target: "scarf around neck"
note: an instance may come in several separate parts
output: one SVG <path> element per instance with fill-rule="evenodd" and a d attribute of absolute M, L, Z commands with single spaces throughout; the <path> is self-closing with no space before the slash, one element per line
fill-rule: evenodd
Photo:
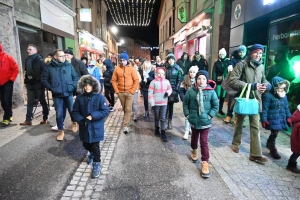
<path fill-rule="evenodd" d="M 250 63 L 255 67 L 257 67 L 261 65 L 262 63 L 262 59 L 261 59 L 258 61 L 256 61 L 250 57 Z"/>
<path fill-rule="evenodd" d="M 205 111 L 203 101 L 203 91 L 201 91 L 205 88 L 206 88 L 207 85 L 203 86 L 199 86 L 195 84 L 197 86 L 198 92 L 196 98 L 196 99 L 198 103 L 198 109 L 199 115 Z"/>
<path fill-rule="evenodd" d="M 28 56 L 26 60 L 26 74 L 29 75 L 33 75 L 33 71 L 32 64 L 33 60 L 35 60 L 38 56 L 38 55 L 36 52 L 35 54 Z"/>

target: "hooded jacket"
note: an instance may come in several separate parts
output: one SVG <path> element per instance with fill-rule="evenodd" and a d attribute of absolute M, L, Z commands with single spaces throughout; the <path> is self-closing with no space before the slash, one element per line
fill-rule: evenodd
<path fill-rule="evenodd" d="M 102 141 L 104 138 L 104 122 L 109 113 L 109 110 L 107 105 L 106 100 L 103 95 L 99 94 L 100 90 L 100 85 L 99 81 L 94 78 L 93 76 L 89 75 L 85 75 L 79 79 L 77 87 L 77 91 L 79 94 L 76 98 L 75 102 L 73 106 L 72 115 L 73 119 L 79 124 L 79 132 L 80 140 L 87 143 L 92 143 Z M 85 92 L 84 87 L 87 84 L 92 85 L 92 92 L 89 93 Z M 92 121 L 85 118 L 90 115 L 92 116 Z"/>
<path fill-rule="evenodd" d="M 111 81 L 114 70 L 114 67 L 112 66 L 112 62 L 111 60 L 107 58 L 107 59 L 104 60 L 103 63 L 106 67 L 106 72 L 105 70 L 103 74 L 104 80 L 104 86 L 107 87 L 112 87 Z"/>
<path fill-rule="evenodd" d="M 157 105 L 160 106 L 167 105 L 168 101 L 168 97 L 165 98 L 164 95 L 166 91 L 168 94 L 168 96 L 170 96 L 172 92 L 172 88 L 170 82 L 164 77 L 156 77 L 155 79 L 151 81 L 148 92 L 148 97 L 150 105 L 153 106 Z"/>
<path fill-rule="evenodd" d="M 231 53 L 232 57 L 228 62 L 228 65 L 232 65 L 232 67 L 235 67 L 237 63 L 238 63 L 243 59 L 239 56 L 239 52 L 240 51 L 236 50 L 235 51 Z"/>
<path fill-rule="evenodd" d="M 184 97 L 183 103 L 183 107 L 184 115 L 188 118 L 189 122 L 193 128 L 198 129 L 203 129 L 211 127 L 211 123 L 212 119 L 217 113 L 219 109 L 219 103 L 218 98 L 214 90 L 216 86 L 215 82 L 211 80 L 208 80 L 206 88 L 202 89 L 203 93 L 203 98 L 204 110 L 206 110 L 202 113 L 199 113 L 199 106 L 196 98 L 199 91 L 198 87 L 196 82 L 188 91 L 187 91 Z"/>
<path fill-rule="evenodd" d="M 18 65 L 14 59 L 14 58 L 9 55 L 5 53 L 4 49 L 2 48 L 2 44 L 0 44 L 0 86 L 4 85 L 6 83 L 10 80 L 10 81 L 14 82 L 19 73 L 18 66 Z"/>
<path fill-rule="evenodd" d="M 183 71 L 183 75 L 188 75 L 190 67 L 191 67 L 191 61 L 190 63 L 189 55 L 185 52 L 184 52 L 181 57 L 182 58 L 178 59 L 176 63 L 178 64 Z M 187 55 L 187 59 L 185 61 L 184 59 L 184 55 Z"/>
<path fill-rule="evenodd" d="M 276 93 L 276 87 L 281 84 L 286 84 L 286 92 L 288 92 L 288 90 L 290 83 L 282 78 L 277 76 L 273 78 L 271 82 L 272 88 L 269 93 L 264 94 L 262 97 L 262 110 L 260 118 L 261 118 L 261 122 L 265 122 L 267 121 L 270 123 L 266 127 L 267 130 L 286 130 L 288 129 L 287 118 L 291 118 L 291 114 L 290 111 L 288 107 L 288 103 L 287 96 L 283 98 L 278 97 Z"/>
<path fill-rule="evenodd" d="M 138 88 L 139 83 L 139 79 L 136 71 L 135 68 L 128 63 L 128 64 L 129 65 L 125 66 L 120 65 L 115 68 L 111 81 L 112 85 L 114 89 L 115 93 L 124 92 L 128 92 L 132 94 L 134 94 L 135 93 L 137 88 Z"/>

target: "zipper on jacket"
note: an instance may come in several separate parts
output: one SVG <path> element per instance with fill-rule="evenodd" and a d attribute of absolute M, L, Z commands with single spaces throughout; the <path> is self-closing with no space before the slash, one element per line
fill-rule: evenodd
<path fill-rule="evenodd" d="M 124 93 L 125 91 L 125 65 L 124 68 L 124 74 L 123 72 L 124 80 Z"/>

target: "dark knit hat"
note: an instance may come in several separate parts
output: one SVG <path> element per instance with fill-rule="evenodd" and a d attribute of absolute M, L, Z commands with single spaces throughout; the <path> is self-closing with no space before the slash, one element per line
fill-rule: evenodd
<path fill-rule="evenodd" d="M 63 51 L 65 52 L 63 53 L 67 54 L 74 55 L 72 50 L 68 49 L 67 49 Z"/>
<path fill-rule="evenodd" d="M 196 81 L 197 79 L 200 75 L 204 75 L 208 81 L 209 77 L 209 75 L 207 71 L 203 70 L 202 70 L 198 71 L 198 73 L 196 75 Z"/>
<path fill-rule="evenodd" d="M 171 59 L 175 60 L 175 57 L 173 53 L 169 53 L 167 56 L 167 62 L 170 58 Z"/>
<path fill-rule="evenodd" d="M 124 59 L 124 60 L 128 61 L 129 59 L 128 55 L 126 51 L 123 51 L 120 55 L 120 59 Z"/>
<path fill-rule="evenodd" d="M 260 44 L 255 44 L 251 46 L 250 51 L 250 55 L 260 49 L 260 50 L 264 51 L 264 47 Z"/>
<path fill-rule="evenodd" d="M 242 45 L 241 44 L 238 48 L 238 52 L 241 52 L 242 51 L 246 53 L 247 51 L 247 50 L 246 46 Z"/>

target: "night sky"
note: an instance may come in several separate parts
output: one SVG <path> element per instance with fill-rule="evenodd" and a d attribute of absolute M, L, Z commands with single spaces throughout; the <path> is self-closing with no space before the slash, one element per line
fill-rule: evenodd
<path fill-rule="evenodd" d="M 133 39 L 139 39 L 144 41 L 149 44 L 149 45 L 154 47 L 158 46 L 159 42 L 159 27 L 157 24 L 157 22 L 159 11 L 161 0 L 156 0 L 154 4 L 152 16 L 149 26 L 126 26 L 116 25 L 113 20 L 111 14 L 108 9 L 107 15 L 108 25 L 109 26 L 115 26 L 119 29 L 117 35 L 120 39 L 120 37 L 129 37 Z M 151 55 L 152 56 L 154 56 L 158 55 L 159 51 L 157 50 L 152 50 Z"/>

